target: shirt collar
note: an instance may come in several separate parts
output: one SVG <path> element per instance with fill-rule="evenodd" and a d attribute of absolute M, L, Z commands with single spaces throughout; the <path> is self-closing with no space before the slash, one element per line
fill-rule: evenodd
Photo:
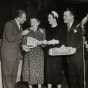
<path fill-rule="evenodd" d="M 67 24 L 68 28 L 69 31 L 72 26 L 74 22 L 73 20 L 72 22 L 69 23 L 71 24 Z"/>
<path fill-rule="evenodd" d="M 20 24 L 18 20 L 16 18 L 15 20 L 17 25 L 20 30 Z"/>

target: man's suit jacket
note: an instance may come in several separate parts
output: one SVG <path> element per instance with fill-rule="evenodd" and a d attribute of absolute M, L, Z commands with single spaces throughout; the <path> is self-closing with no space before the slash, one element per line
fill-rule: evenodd
<path fill-rule="evenodd" d="M 20 43 L 22 38 L 21 33 L 21 29 L 20 31 L 17 25 L 15 20 L 12 20 L 6 23 L 4 28 L 3 37 L 1 49 L 2 64 L 3 81 L 4 87 L 5 88 L 15 88 L 13 87 L 16 81 L 17 74 L 19 61 L 20 57 Z"/>
<path fill-rule="evenodd" d="M 4 55 L 4 59 L 8 60 L 9 61 L 14 61 L 18 58 L 19 48 L 20 43 L 22 38 L 21 33 L 21 29 L 20 31 L 17 25 L 15 20 L 11 20 L 11 21 L 6 23 L 5 26 L 3 34 L 2 47 L 1 51 L 2 49 L 2 55 Z"/>
<path fill-rule="evenodd" d="M 74 22 L 71 27 L 70 30 L 66 29 L 67 30 L 66 35 L 66 42 L 67 46 L 70 46 L 78 49 L 83 47 L 83 37 L 82 28 L 81 27 L 77 27 L 77 26 L 76 22 Z"/>
<path fill-rule="evenodd" d="M 83 54 L 84 50 L 83 52 L 83 32 L 81 27 L 77 27 L 77 23 L 76 25 L 75 21 L 69 31 L 67 29 L 66 33 L 67 31 L 66 36 L 66 42 L 67 46 L 73 47 L 76 48 L 76 53 L 73 55 L 68 56 L 70 55 L 68 55 L 66 60 L 67 60 L 68 65 L 67 68 L 68 66 L 67 70 L 68 68 L 69 78 L 68 76 L 69 80 L 69 81 L 71 88 L 83 88 L 83 78 L 84 80 L 83 76 L 84 78 L 83 73 L 84 61 Z"/>
<path fill-rule="evenodd" d="M 69 31 L 67 29 L 66 34 L 66 44 L 68 47 L 72 47 L 76 48 L 76 53 L 74 55 L 68 56 L 67 55 L 68 59 L 67 58 L 69 64 L 69 62 L 70 62 L 75 64 L 77 68 L 75 69 L 82 69 L 80 70 L 82 73 L 83 63 L 83 32 L 81 27 L 79 26 L 78 28 L 76 22 L 74 22 L 71 27 Z M 79 66 L 79 64 L 80 64 L 80 65 Z M 81 74 L 81 73 L 80 72 L 80 74 Z"/>

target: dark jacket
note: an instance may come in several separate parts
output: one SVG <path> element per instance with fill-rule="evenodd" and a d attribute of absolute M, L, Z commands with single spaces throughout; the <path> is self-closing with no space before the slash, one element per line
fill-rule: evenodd
<path fill-rule="evenodd" d="M 14 88 L 14 85 L 16 81 L 17 74 L 19 61 L 21 55 L 20 54 L 20 44 L 22 36 L 21 37 L 21 32 L 18 27 L 15 21 L 16 20 L 12 20 L 12 21 L 6 23 L 5 26 L 3 34 L 3 37 L 1 49 L 2 67 L 3 80 L 4 88 L 8 88 L 6 87 L 10 88 Z"/>
<path fill-rule="evenodd" d="M 4 54 L 4 58 L 2 59 L 6 59 L 10 61 L 10 60 L 15 61 L 19 56 L 19 52 L 20 54 L 19 46 L 21 41 L 22 35 L 21 37 L 21 32 L 18 27 L 15 20 L 11 20 L 11 21 L 6 23 L 4 28 L 3 37 L 1 49 L 1 51 L 2 55 L 1 53 L 2 57 Z M 5 56 L 6 56 L 6 57 L 5 58 Z"/>
<path fill-rule="evenodd" d="M 66 29 L 67 30 L 66 37 L 66 42 L 67 46 L 69 46 L 79 49 L 77 48 L 82 48 L 83 46 L 83 42 L 82 29 L 80 26 L 78 28 L 76 22 L 74 22 L 71 27 L 69 31 Z"/>

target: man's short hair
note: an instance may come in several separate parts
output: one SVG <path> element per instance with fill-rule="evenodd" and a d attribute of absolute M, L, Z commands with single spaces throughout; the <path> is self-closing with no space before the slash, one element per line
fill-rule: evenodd
<path fill-rule="evenodd" d="M 70 14 L 74 16 L 74 13 L 73 8 L 68 8 L 63 12 L 69 11 L 70 13 Z"/>
<path fill-rule="evenodd" d="M 21 14 L 25 14 L 27 13 L 23 10 L 17 10 L 15 15 L 15 19 L 17 17 L 21 17 L 23 15 Z"/>

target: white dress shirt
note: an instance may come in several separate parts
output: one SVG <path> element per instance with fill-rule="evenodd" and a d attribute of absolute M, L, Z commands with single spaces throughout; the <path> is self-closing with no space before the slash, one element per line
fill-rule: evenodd
<path fill-rule="evenodd" d="M 21 27 L 19 22 L 16 18 L 15 20 L 19 29 L 19 31 Z"/>

